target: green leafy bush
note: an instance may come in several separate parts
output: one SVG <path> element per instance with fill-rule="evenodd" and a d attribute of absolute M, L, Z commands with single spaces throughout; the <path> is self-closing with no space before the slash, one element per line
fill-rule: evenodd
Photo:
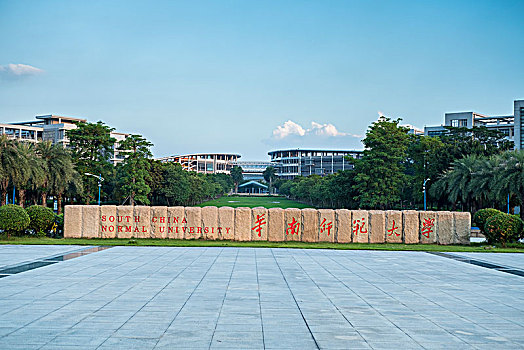
<path fill-rule="evenodd" d="M 55 215 L 55 221 L 54 221 L 56 225 L 55 228 L 53 233 L 52 231 L 52 237 L 57 238 L 63 238 L 64 222 L 64 214 L 62 213 L 63 214 Z"/>
<path fill-rule="evenodd" d="M 485 235 L 489 243 L 503 243 L 501 244 L 506 247 L 506 243 L 511 243 L 515 242 L 522 237 L 524 223 L 517 215 L 513 215 L 501 213 L 488 218 L 485 224 Z"/>
<path fill-rule="evenodd" d="M 26 211 L 30 218 L 29 228 L 34 230 L 35 235 L 41 236 L 51 229 L 54 223 L 55 215 L 53 211 L 49 208 L 37 205 L 34 205 L 27 208 Z"/>
<path fill-rule="evenodd" d="M 487 208 L 485 209 L 481 209 L 479 210 L 474 214 L 473 221 L 482 232 L 485 233 L 485 225 L 487 220 L 491 217 L 498 214 L 504 213 L 496 209 L 491 208 Z"/>
<path fill-rule="evenodd" d="M 17 205 L 9 204 L 0 207 L 0 229 L 7 233 L 8 237 L 12 234 L 15 235 L 22 235 L 30 223 L 30 217 L 23 208 Z"/>

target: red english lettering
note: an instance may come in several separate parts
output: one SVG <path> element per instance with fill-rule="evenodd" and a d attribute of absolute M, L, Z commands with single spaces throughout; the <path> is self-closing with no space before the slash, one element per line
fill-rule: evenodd
<path fill-rule="evenodd" d="M 115 227 L 114 226 L 110 226 L 109 228 L 109 232 L 114 232 L 115 231 Z"/>
<path fill-rule="evenodd" d="M 138 228 L 139 227 L 135 227 L 134 231 L 132 232 L 136 233 L 140 232 Z"/>
<path fill-rule="evenodd" d="M 226 233 L 229 234 L 230 228 L 226 228 Z"/>
<path fill-rule="evenodd" d="M 165 231 L 165 227 L 160 227 L 159 230 L 160 233 L 164 233 Z"/>
<path fill-rule="evenodd" d="M 185 216 L 182 221 L 182 223 L 187 223 Z"/>
<path fill-rule="evenodd" d="M 129 232 L 129 233 L 132 231 L 132 227 L 131 226 L 127 226 L 126 228 L 125 226 L 125 232 Z"/>
<path fill-rule="evenodd" d="M 140 216 L 136 216 L 134 217 L 135 223 L 139 223 L 140 221 Z"/>
<path fill-rule="evenodd" d="M 195 233 L 194 228 L 195 227 L 190 227 L 190 231 L 189 232 L 190 234 L 194 234 Z"/>
<path fill-rule="evenodd" d="M 153 223 L 155 223 L 157 219 L 157 217 L 153 217 L 152 220 Z"/>
<path fill-rule="evenodd" d="M 187 227 L 183 227 L 182 230 L 183 228 L 183 233 L 185 234 L 187 230 Z M 178 232 L 178 226 L 177 228 L 177 234 Z"/>
<path fill-rule="evenodd" d="M 168 233 L 173 233 L 173 228 L 172 227 L 168 227 Z"/>
<path fill-rule="evenodd" d="M 115 217 L 114 216 L 110 216 L 109 219 L 110 222 L 114 222 L 115 221 Z"/>
<path fill-rule="evenodd" d="M 102 232 L 106 232 L 107 230 L 107 226 L 102 226 Z"/>
<path fill-rule="evenodd" d="M 165 217 L 160 217 L 160 223 L 165 223 Z"/>
<path fill-rule="evenodd" d="M 124 228 L 122 226 L 118 226 L 118 232 L 122 232 L 122 228 Z"/>
<path fill-rule="evenodd" d="M 204 228 L 204 233 L 207 233 L 205 234 L 209 233 L 209 228 L 207 227 Z"/>
<path fill-rule="evenodd" d="M 218 227 L 217 230 L 218 233 L 220 234 L 222 230 L 222 228 L 220 227 Z"/>
<path fill-rule="evenodd" d="M 131 216 L 125 216 L 125 219 L 126 217 L 128 224 L 130 222 Z"/>
<path fill-rule="evenodd" d="M 105 222 L 106 220 L 106 215 L 103 215 L 101 219 L 102 222 Z"/>

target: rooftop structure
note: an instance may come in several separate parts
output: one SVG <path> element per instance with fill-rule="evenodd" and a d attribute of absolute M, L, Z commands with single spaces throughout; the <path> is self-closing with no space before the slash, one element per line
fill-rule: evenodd
<path fill-rule="evenodd" d="M 322 176 L 336 173 L 338 171 L 349 170 L 353 168 L 353 164 L 347 158 L 361 159 L 362 155 L 362 151 L 346 150 L 331 150 L 309 149 L 298 149 L 276 150 L 268 153 L 271 158 L 271 162 L 276 169 L 277 176 L 283 179 L 292 179 L 298 176 L 307 176 L 315 174 Z"/>
<path fill-rule="evenodd" d="M 237 154 L 213 153 L 200 153 L 198 154 L 175 155 L 166 157 L 158 158 L 156 159 L 165 162 L 173 162 L 181 164 L 182 168 L 187 171 L 194 171 L 198 173 L 208 173 L 212 174 L 217 173 L 224 173 L 229 174 L 231 169 L 234 165 L 233 165 L 241 156 Z"/>

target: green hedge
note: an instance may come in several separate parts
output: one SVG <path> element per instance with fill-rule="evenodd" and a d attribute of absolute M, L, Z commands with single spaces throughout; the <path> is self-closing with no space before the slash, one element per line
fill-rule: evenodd
<path fill-rule="evenodd" d="M 23 208 L 17 205 L 10 204 L 0 207 L 0 229 L 4 231 L 8 235 L 23 235 L 28 227 L 30 223 L 30 217 Z"/>
<path fill-rule="evenodd" d="M 523 221 L 517 215 L 513 215 L 502 213 L 489 217 L 485 224 L 485 236 L 489 243 L 500 243 L 504 246 L 508 243 L 512 243 L 517 241 L 522 238 L 524 225 Z"/>
<path fill-rule="evenodd" d="M 479 210 L 474 214 L 473 221 L 481 231 L 481 232 L 485 233 L 485 227 L 486 221 L 494 215 L 502 214 L 504 213 L 496 209 L 491 208 L 487 208 L 485 209 L 481 209 Z"/>
<path fill-rule="evenodd" d="M 36 235 L 40 236 L 44 236 L 52 227 L 54 223 L 55 219 L 55 215 L 53 211 L 49 208 L 37 205 L 34 205 L 27 208 L 26 211 L 30 218 L 29 228 L 33 230 Z"/>

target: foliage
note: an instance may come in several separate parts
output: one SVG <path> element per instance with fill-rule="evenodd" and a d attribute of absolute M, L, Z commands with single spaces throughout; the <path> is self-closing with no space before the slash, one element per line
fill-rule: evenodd
<path fill-rule="evenodd" d="M 30 223 L 30 218 L 24 209 L 19 206 L 11 204 L 0 206 L 0 229 L 4 231 L 9 235 L 19 235 L 23 234 Z"/>
<path fill-rule="evenodd" d="M 238 191 L 238 187 L 239 183 L 241 183 L 243 179 L 242 168 L 238 166 L 235 166 L 231 169 L 230 174 L 235 186 L 235 193 L 239 192 Z"/>
<path fill-rule="evenodd" d="M 277 178 L 276 171 L 274 167 L 270 166 L 266 168 L 263 173 L 264 180 L 268 183 L 269 183 L 269 192 L 272 193 L 273 191 L 273 183 Z"/>
<path fill-rule="evenodd" d="M 507 243 L 511 243 L 515 242 L 522 237 L 522 233 L 524 225 L 523 221 L 518 216 L 502 213 L 491 216 L 485 223 L 485 236 L 489 243 L 496 243 L 500 242 L 505 247 Z"/>
<path fill-rule="evenodd" d="M 399 126 L 400 119 L 392 120 L 382 116 L 379 120 L 371 125 L 367 132 L 363 142 L 366 148 L 363 155 L 362 159 L 355 160 L 355 170 L 356 174 L 355 179 L 354 189 L 358 194 L 354 197 L 359 203 L 359 207 L 372 208 L 380 208 L 384 209 L 389 208 L 400 201 L 401 188 L 405 182 L 404 165 L 406 159 L 409 137 L 407 133 L 408 129 L 404 127 Z"/>
<path fill-rule="evenodd" d="M 24 176 L 24 169 L 26 166 L 26 159 L 20 155 L 20 151 L 17 146 L 17 142 L 8 138 L 6 135 L 0 135 L 0 179 L 1 201 L 2 206 L 6 204 L 6 196 L 9 185 L 13 180 Z"/>
<path fill-rule="evenodd" d="M 46 231 L 50 230 L 54 223 L 55 219 L 55 215 L 51 209 L 49 208 L 37 205 L 33 205 L 25 209 L 30 219 L 30 223 L 28 227 L 33 230 L 36 235 L 44 235 Z"/>
<path fill-rule="evenodd" d="M 484 234 L 485 231 L 485 227 L 486 221 L 490 218 L 495 215 L 502 214 L 502 212 L 496 209 L 491 208 L 487 208 L 485 209 L 481 209 L 476 212 L 473 217 L 473 221 L 479 228 Z"/>
<path fill-rule="evenodd" d="M 54 238 L 63 238 L 64 224 L 64 215 L 63 213 L 61 214 L 57 214 L 55 215 L 55 219 L 54 221 L 56 225 L 54 232 L 52 232 Z"/>

